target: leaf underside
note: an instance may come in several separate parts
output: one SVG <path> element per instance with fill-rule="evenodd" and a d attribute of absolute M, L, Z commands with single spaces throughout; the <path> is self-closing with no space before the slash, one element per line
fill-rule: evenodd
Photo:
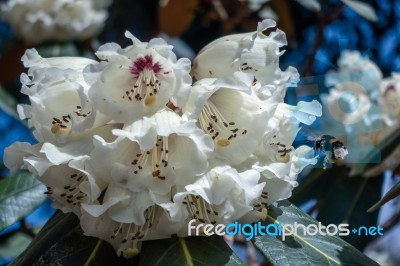
<path fill-rule="evenodd" d="M 255 245 L 263 254 L 269 263 L 269 265 L 359 265 L 379 265 L 358 250 L 337 236 L 327 236 L 317 235 L 313 236 L 300 234 L 287 237 L 283 242 L 280 236 L 257 236 L 253 241 Z M 277 223 L 278 221 L 283 224 L 290 224 L 294 226 L 295 222 L 306 226 L 310 224 L 318 224 L 318 222 L 308 215 L 303 212 L 288 201 L 283 201 L 277 206 L 273 206 L 268 214 L 267 223 Z"/>
<path fill-rule="evenodd" d="M 12 176 L 0 181 L 0 231 L 27 215 L 40 205 L 47 197 L 43 194 L 46 190 L 45 186 L 28 173 L 23 172 L 13 176 Z"/>
<path fill-rule="evenodd" d="M 400 182 L 399 182 L 391 188 L 379 201 L 370 208 L 369 207 L 368 212 L 372 212 L 376 210 L 383 205 L 393 199 L 399 196 L 400 196 Z"/>

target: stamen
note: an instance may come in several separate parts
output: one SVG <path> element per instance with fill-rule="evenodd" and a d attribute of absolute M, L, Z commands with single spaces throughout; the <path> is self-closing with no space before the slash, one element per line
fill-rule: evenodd
<path fill-rule="evenodd" d="M 109 237 L 113 240 L 118 238 L 116 237 L 120 237 L 118 241 L 123 245 L 130 245 L 122 251 L 123 253 L 133 256 L 139 252 L 138 245 L 139 241 L 143 239 L 148 233 L 153 224 L 155 217 L 155 206 L 150 206 L 145 212 L 145 224 L 141 226 L 137 225 L 133 223 L 120 223 L 118 227 L 114 230 L 112 235 Z"/>
<path fill-rule="evenodd" d="M 204 104 L 204 105 L 199 118 L 199 125 L 203 130 L 209 134 L 218 146 L 222 147 L 226 147 L 230 145 L 232 140 L 238 136 L 237 132 L 241 131 L 243 133 L 240 135 L 244 135 L 247 133 L 247 129 L 242 130 L 237 127 L 233 127 L 236 123 L 232 121 L 227 121 L 215 105 L 209 100 Z"/>
<path fill-rule="evenodd" d="M 156 102 L 157 98 L 156 96 L 160 88 L 160 82 L 158 77 L 162 68 L 160 63 L 156 62 L 153 62 L 153 59 L 151 55 L 145 55 L 147 56 L 137 58 L 133 63 L 129 70 L 136 80 L 132 88 L 126 90 L 122 96 L 123 99 L 127 99 L 132 102 L 134 98 L 137 101 L 142 101 L 144 98 L 144 104 L 147 106 L 151 106 Z M 167 74 L 170 72 L 166 72 L 163 74 Z"/>
<path fill-rule="evenodd" d="M 264 221 L 267 217 L 269 205 L 267 201 L 268 199 L 268 193 L 266 192 L 262 192 L 260 196 L 257 200 L 253 206 L 254 210 L 258 212 L 258 215 L 260 219 Z"/>
<path fill-rule="evenodd" d="M 150 165 L 151 169 L 152 177 L 156 177 L 161 180 L 165 180 L 166 179 L 165 175 L 162 175 L 164 168 L 168 167 L 168 159 L 169 155 L 168 144 L 168 137 L 157 137 L 157 142 L 154 147 L 150 150 L 142 151 L 138 154 L 136 154 L 137 159 L 132 160 L 131 165 L 134 166 L 133 171 L 134 174 L 138 174 L 140 170 L 144 169 L 144 167 L 148 167 L 147 164 L 148 160 L 152 160 Z"/>
<path fill-rule="evenodd" d="M 71 183 L 63 187 L 64 191 L 60 194 L 59 195 L 60 197 L 65 199 L 66 202 L 72 205 L 77 205 L 81 203 L 82 199 L 84 199 L 87 195 L 81 191 L 79 187 L 81 183 L 87 179 L 87 176 L 84 174 L 75 170 L 75 173 L 71 174 L 69 179 Z"/>
<path fill-rule="evenodd" d="M 201 197 L 200 196 L 188 195 L 188 197 L 187 195 L 181 204 L 185 205 L 189 213 L 193 219 L 196 219 L 197 223 L 217 224 L 216 223 L 216 216 L 218 216 L 218 212 L 214 211 L 212 207 L 212 206 Z"/>

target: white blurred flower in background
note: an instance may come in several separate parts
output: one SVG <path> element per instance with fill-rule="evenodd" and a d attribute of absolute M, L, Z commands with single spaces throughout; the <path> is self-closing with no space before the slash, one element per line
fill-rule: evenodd
<path fill-rule="evenodd" d="M 17 35 L 21 37 L 26 44 L 37 44 L 50 41 L 85 40 L 96 35 L 102 30 L 105 21 L 108 15 L 105 9 L 110 3 L 110 1 L 80 0 L 11 0 L 1 5 L 1 12 L 4 20 L 8 22 Z"/>
<path fill-rule="evenodd" d="M 361 163 L 366 155 L 376 150 L 376 146 L 391 134 L 397 130 L 399 126 L 400 104 L 400 75 L 393 72 L 391 77 L 383 78 L 382 72 L 376 64 L 367 57 L 356 51 L 350 51 L 344 50 L 338 61 L 338 71 L 331 71 L 327 76 L 325 83 L 330 89 L 329 94 L 321 95 L 321 100 L 323 104 L 324 110 L 323 128 L 325 133 L 338 136 L 347 135 L 347 147 L 349 151 L 348 163 Z M 364 177 L 371 177 L 376 176 L 382 173 L 386 170 L 393 170 L 399 165 L 400 153 L 400 148 L 398 147 L 393 150 L 391 154 L 381 161 L 377 161 L 378 165 L 373 167 L 363 174 Z"/>

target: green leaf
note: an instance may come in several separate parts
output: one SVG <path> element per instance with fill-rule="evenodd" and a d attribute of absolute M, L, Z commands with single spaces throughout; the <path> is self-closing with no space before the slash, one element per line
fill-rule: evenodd
<path fill-rule="evenodd" d="M 371 212 L 372 212 L 376 210 L 383 205 L 394 198 L 400 195 L 400 182 L 399 182 L 391 188 L 379 201 L 366 211 Z"/>
<path fill-rule="evenodd" d="M 22 253 L 32 240 L 32 237 L 31 237 L 24 233 L 20 232 L 14 232 L 13 234 L 5 238 L 3 237 L 2 241 L 0 243 L 0 258 L 11 260 L 11 259 L 16 257 L 21 253 Z"/>
<path fill-rule="evenodd" d="M 66 42 L 62 43 L 50 43 L 47 45 L 43 45 L 39 47 L 37 47 L 38 53 L 43 57 L 49 57 L 70 56 L 78 56 L 79 54 L 79 50 L 78 52 L 77 48 L 73 42 Z"/>
<path fill-rule="evenodd" d="M 6 178 L 0 181 L 0 231 L 22 218 L 31 212 L 43 202 L 47 198 L 44 194 L 46 187 L 37 180 L 29 173 L 22 172 L 16 175 Z"/>
<path fill-rule="evenodd" d="M 350 178 L 344 173 L 337 172 L 326 177 L 332 181 L 326 184 L 326 189 L 321 192 L 317 207 L 318 214 L 316 220 L 326 225 L 333 224 L 348 223 L 352 228 L 363 226 L 369 227 L 377 224 L 378 213 L 367 213 L 366 210 L 374 203 L 379 200 L 381 194 L 382 182 L 381 178 L 368 179 L 360 177 L 358 178 Z M 373 240 L 374 236 L 364 234 L 360 235 L 351 234 L 347 236 L 341 236 L 344 240 L 360 250 L 363 250 L 367 244 Z"/>
<path fill-rule="evenodd" d="M 125 259 L 117 256 L 113 247 L 106 242 L 93 237 L 84 236 L 79 224 L 79 219 L 73 214 L 64 214 L 57 212 L 49 222 L 44 227 L 28 247 L 11 265 L 83 265 L 87 266 L 94 265 L 114 265 L 112 266 L 138 265 L 140 260 L 140 265 L 243 265 L 222 238 L 214 236 L 209 238 L 197 237 L 191 237 L 183 239 L 175 237 L 170 239 L 149 241 L 143 242 L 142 250 L 139 256 L 129 259 Z"/>
<path fill-rule="evenodd" d="M 349 244 L 340 238 L 335 236 L 323 236 L 318 234 L 314 236 L 309 235 L 303 236 L 303 234 L 294 234 L 282 242 L 281 237 L 265 236 L 256 236 L 254 240 L 254 244 L 263 254 L 270 265 L 362 265 L 366 265 L 370 266 L 378 264 L 373 261 Z M 267 218 L 267 223 L 278 223 L 294 225 L 295 222 L 306 226 L 312 224 L 318 225 L 318 222 L 287 201 L 283 201 L 276 206 L 272 206 Z"/>
<path fill-rule="evenodd" d="M 28 247 L 11 265 L 83 265 L 87 266 L 98 265 L 128 266 L 136 265 L 135 261 L 139 258 L 127 259 L 118 257 L 113 247 L 106 242 L 93 237 L 84 236 L 79 224 L 79 219 L 72 213 L 66 214 L 62 214 L 59 210 L 43 228 Z"/>
<path fill-rule="evenodd" d="M 382 161 L 388 156 L 396 149 L 400 142 L 400 130 L 396 130 L 380 142 L 377 146 L 380 152 L 380 154 L 379 154 L 374 150 L 366 155 L 361 161 L 364 162 L 368 162 L 375 161 L 373 160 L 379 156 L 380 156 Z M 350 176 L 355 176 L 360 175 L 364 173 L 371 168 L 375 166 L 376 165 L 370 164 L 355 164 L 352 168 L 351 173 L 350 171 Z"/>
<path fill-rule="evenodd" d="M 189 265 L 189 266 L 196 265 L 242 265 L 242 263 L 222 238 L 223 237 L 215 236 L 208 237 L 194 237 L 180 238 L 176 237 L 169 239 L 143 242 L 139 265 L 147 266 L 164 265 L 174 266 Z"/>
<path fill-rule="evenodd" d="M 325 177 L 331 172 L 335 172 L 336 173 L 342 170 L 335 167 L 326 169 L 318 168 L 313 168 L 306 176 L 304 180 L 300 182 L 299 186 L 294 189 L 292 193 L 291 200 L 293 202 L 297 205 L 299 205 L 313 198 L 316 198 L 317 196 L 324 187 L 321 181 L 324 181 Z"/>
<path fill-rule="evenodd" d="M 8 93 L 7 92 L 4 88 L 0 86 L 0 109 L 1 109 L 11 116 L 19 120 L 19 117 L 16 111 L 16 107 L 17 103 L 15 99 Z"/>

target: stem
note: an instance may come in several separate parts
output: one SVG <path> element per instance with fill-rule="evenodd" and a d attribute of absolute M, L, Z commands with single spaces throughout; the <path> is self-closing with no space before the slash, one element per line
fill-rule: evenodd
<path fill-rule="evenodd" d="M 358 190 L 356 195 L 352 202 L 350 207 L 344 218 L 342 223 L 347 223 L 358 202 L 365 188 L 367 183 L 369 180 L 368 178 L 364 178 L 362 183 Z"/>
<path fill-rule="evenodd" d="M 94 259 L 102 243 L 102 241 L 103 240 L 99 239 L 96 244 L 96 245 L 86 262 L 85 262 L 84 266 L 89 266 L 91 261 Z"/>
<path fill-rule="evenodd" d="M 194 266 L 191 255 L 190 254 L 189 250 L 184 239 L 185 238 L 179 237 L 179 241 L 182 247 L 187 263 L 188 266 Z"/>
<path fill-rule="evenodd" d="M 28 235 L 33 238 L 37 235 L 33 232 L 33 231 L 28 225 L 25 219 L 22 219 L 20 223 L 21 223 L 21 227 L 20 231 Z"/>
<path fill-rule="evenodd" d="M 307 76 L 311 76 L 313 73 L 313 68 L 315 61 L 315 57 L 317 53 L 319 48 L 322 44 L 324 40 L 323 37 L 325 27 L 334 20 L 338 17 L 339 17 L 343 9 L 344 5 L 345 4 L 341 3 L 335 9 L 329 16 L 320 12 L 317 13 L 317 17 L 318 21 L 317 30 L 316 36 L 311 50 L 309 56 L 308 56 L 306 65 L 304 69 L 304 75 Z"/>

